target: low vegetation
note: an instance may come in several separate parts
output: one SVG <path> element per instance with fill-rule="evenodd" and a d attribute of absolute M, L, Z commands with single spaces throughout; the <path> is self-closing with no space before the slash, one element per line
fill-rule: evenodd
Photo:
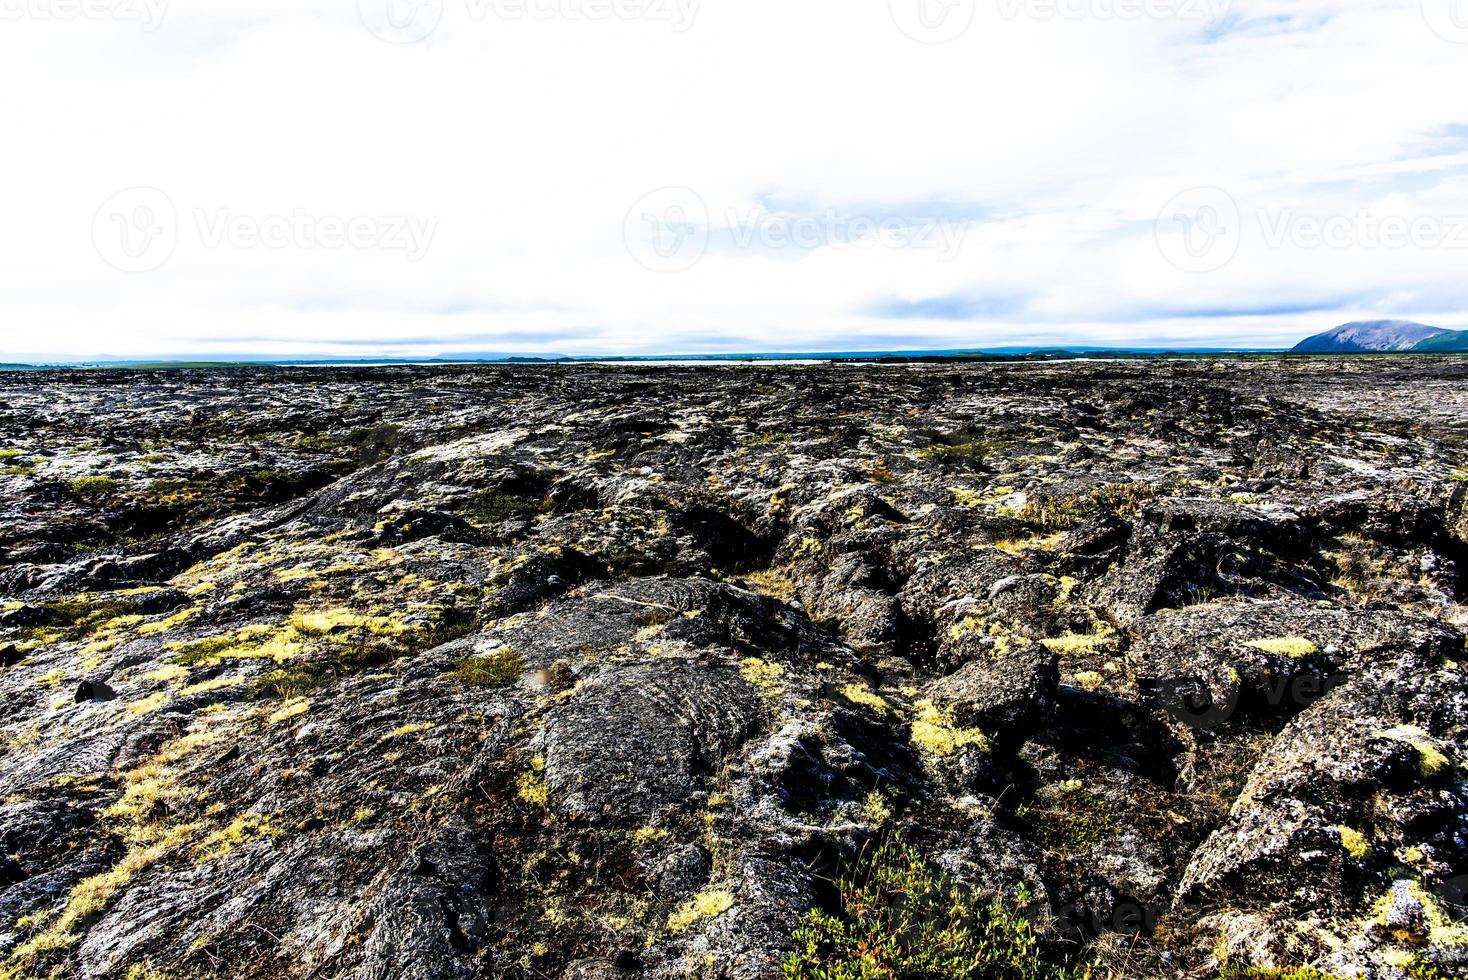
<path fill-rule="evenodd" d="M 897 837 L 868 851 L 836 881 L 837 905 L 835 911 L 813 910 L 805 915 L 793 936 L 799 950 L 783 961 L 784 980 L 1074 980 L 1089 976 L 1087 968 L 1070 963 L 1050 949 L 1020 910 L 1029 897 L 987 897 L 954 882 L 930 865 L 917 849 Z"/>

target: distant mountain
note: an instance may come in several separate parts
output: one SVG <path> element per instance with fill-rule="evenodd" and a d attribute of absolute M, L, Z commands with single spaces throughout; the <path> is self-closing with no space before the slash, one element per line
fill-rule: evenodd
<path fill-rule="evenodd" d="M 1296 353 L 1354 353 L 1407 351 L 1417 349 L 1419 344 L 1450 333 L 1443 329 L 1409 321 L 1380 320 L 1348 323 L 1303 341 L 1292 350 Z"/>
<path fill-rule="evenodd" d="M 1451 331 L 1438 334 L 1421 342 L 1412 349 L 1417 352 L 1460 353 L 1468 352 L 1468 330 L 1462 331 Z"/>

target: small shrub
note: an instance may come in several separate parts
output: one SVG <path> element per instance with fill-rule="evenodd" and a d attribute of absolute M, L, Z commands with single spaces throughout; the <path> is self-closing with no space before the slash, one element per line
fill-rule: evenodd
<path fill-rule="evenodd" d="M 501 649 L 490 654 L 470 657 L 459 662 L 447 676 L 469 686 L 492 688 L 504 687 L 517 683 L 526 668 L 521 654 L 509 649 Z"/>
<path fill-rule="evenodd" d="M 976 469 L 982 469 L 993 454 L 1004 446 L 1001 441 L 975 438 L 952 443 L 939 442 L 919 450 L 919 455 L 923 460 L 964 466 Z"/>
<path fill-rule="evenodd" d="M 896 839 L 865 856 L 837 882 L 841 907 L 835 915 L 817 909 L 805 914 L 793 937 L 799 949 L 781 964 L 785 980 L 1066 980 L 1084 978 L 1089 972 L 1053 955 L 1013 905 L 1025 902 L 985 898 L 954 883 L 929 865 L 916 849 Z"/>
<path fill-rule="evenodd" d="M 653 628 L 665 625 L 677 618 L 676 612 L 670 609 L 658 607 L 641 610 L 632 617 L 634 623 L 643 628 Z"/>

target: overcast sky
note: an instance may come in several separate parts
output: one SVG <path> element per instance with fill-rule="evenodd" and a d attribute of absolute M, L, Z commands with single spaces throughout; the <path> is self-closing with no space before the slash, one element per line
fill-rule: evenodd
<path fill-rule="evenodd" d="M 1468 328 L 1468 0 L 360 0 L 0 0 L 0 359 L 103 355 L 693 352 L 971 347 L 1053 343 L 1166 346 L 1285 345 L 1349 319 L 1391 317 Z"/>

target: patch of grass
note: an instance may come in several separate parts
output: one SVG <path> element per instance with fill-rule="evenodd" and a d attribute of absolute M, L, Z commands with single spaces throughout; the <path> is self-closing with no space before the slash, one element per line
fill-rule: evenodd
<path fill-rule="evenodd" d="M 994 547 L 998 550 L 1007 554 L 1018 556 L 1032 550 L 1045 551 L 1049 552 L 1057 550 L 1066 537 L 1065 532 L 1059 532 L 1046 536 L 1036 536 L 1025 539 L 1016 539 L 1002 540 L 995 542 Z"/>
<path fill-rule="evenodd" d="M 518 682 L 525 669 L 524 658 L 516 651 L 506 648 L 481 656 L 473 656 L 460 661 L 446 676 L 468 686 L 491 688 L 507 687 Z"/>
<path fill-rule="evenodd" d="M 323 684 L 328 678 L 328 672 L 323 665 L 306 665 L 271 671 L 255 683 L 251 693 L 257 698 L 277 697 L 282 699 L 291 700 L 301 698 Z"/>
<path fill-rule="evenodd" d="M 1225 964 L 1218 973 L 1217 980 L 1344 980 L 1339 977 L 1308 968 L 1269 968 L 1247 967 Z"/>
<path fill-rule="evenodd" d="M 772 568 L 762 571 L 746 573 L 742 577 L 752 591 L 788 604 L 795 596 L 797 583 L 788 568 Z"/>
<path fill-rule="evenodd" d="M 93 500 L 114 495 L 121 488 L 121 482 L 114 478 L 99 476 L 91 476 L 70 480 L 67 485 L 70 491 L 75 495 L 84 499 Z"/>
<path fill-rule="evenodd" d="M 792 936 L 798 949 L 781 964 L 785 980 L 1038 980 L 1078 980 L 1086 975 L 1084 968 L 1067 962 L 1046 948 L 1032 926 L 1014 907 L 1028 901 L 1024 894 L 1012 903 L 1000 898 L 987 898 L 955 883 L 925 861 L 918 850 L 897 839 L 866 854 L 836 881 L 839 903 L 834 913 L 816 909 L 804 915 Z"/>

